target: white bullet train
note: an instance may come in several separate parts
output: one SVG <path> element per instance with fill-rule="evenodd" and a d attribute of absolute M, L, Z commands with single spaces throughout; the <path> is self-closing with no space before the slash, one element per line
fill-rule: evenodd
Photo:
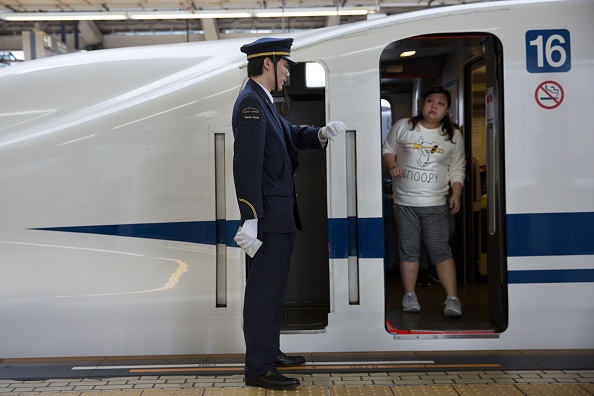
<path fill-rule="evenodd" d="M 588 120 L 594 104 L 594 2 L 590 0 L 524 0 L 488 2 L 438 8 L 294 34 L 290 83 L 274 100 L 287 119 L 296 124 L 324 125 L 328 120 L 342 120 L 349 130 L 323 150 L 303 151 L 297 189 L 305 230 L 299 234 L 287 292 L 281 344 L 285 352 L 559 349 L 593 348 L 594 342 L 594 137 Z M 242 304 L 245 279 L 245 258 L 232 239 L 240 222 L 232 175 L 233 137 L 231 123 L 232 105 L 246 81 L 246 58 L 238 49 L 252 38 L 96 51 L 35 60 L 0 70 L 0 358 L 243 353 Z M 445 85 L 454 98 L 450 113 L 464 133 L 467 163 L 463 208 L 456 217 L 453 249 L 464 316 L 457 319 L 443 316 L 444 291 L 438 283 L 417 288 L 422 311 L 416 314 L 403 313 L 389 184 L 381 160 L 381 143 L 392 121 L 415 114 L 423 91 L 435 85 Z"/>

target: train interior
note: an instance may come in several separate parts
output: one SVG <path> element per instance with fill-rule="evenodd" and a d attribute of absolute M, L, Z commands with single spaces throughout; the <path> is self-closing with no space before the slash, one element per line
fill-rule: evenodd
<path fill-rule="evenodd" d="M 297 232 L 296 244 L 291 264 L 285 300 L 285 309 L 282 328 L 284 332 L 296 331 L 303 332 L 314 332 L 323 331 L 328 323 L 328 314 L 330 310 L 330 289 L 328 239 L 328 226 L 326 172 L 326 153 L 322 150 L 305 150 L 300 153 L 300 166 L 296 176 L 296 189 L 299 195 L 299 210 L 304 229 L 309 232 Z M 309 63 L 303 63 L 291 66 L 290 79 L 285 86 L 284 92 L 275 98 L 276 107 L 280 114 L 291 123 L 298 125 L 325 125 L 325 87 L 323 82 L 312 80 L 311 68 L 320 65 Z"/>
<path fill-rule="evenodd" d="M 491 337 L 507 328 L 507 297 L 504 225 L 504 179 L 502 113 L 503 92 L 502 73 L 503 49 L 498 39 L 491 34 L 434 34 L 395 41 L 385 48 L 379 62 L 381 95 L 378 99 L 378 116 L 382 118 L 382 138 L 377 144 L 382 144 L 394 121 L 416 115 L 419 111 L 423 92 L 433 86 L 442 85 L 452 93 L 450 116 L 459 126 L 465 140 L 466 158 L 466 176 L 461 211 L 451 218 L 451 247 L 456 265 L 458 290 L 464 316 L 457 318 L 444 317 L 443 304 L 446 297 L 431 263 L 419 272 L 416 291 L 422 308 L 421 313 L 404 313 L 401 307 L 403 289 L 400 275 L 397 245 L 397 231 L 392 213 L 391 180 L 382 166 L 383 219 L 384 229 L 385 308 L 386 330 L 398 336 L 422 336 Z M 298 232 L 287 292 L 283 331 L 313 332 L 322 331 L 328 323 L 327 316 L 330 309 L 330 286 L 328 262 L 328 237 L 325 152 L 316 150 L 302 151 L 300 169 L 296 176 L 301 216 L 307 232 Z M 308 81 L 308 62 L 291 67 L 290 81 L 283 93 L 276 97 L 277 107 L 286 119 L 295 124 L 323 125 L 325 121 L 324 107 L 325 91 L 324 86 L 312 86 Z"/>

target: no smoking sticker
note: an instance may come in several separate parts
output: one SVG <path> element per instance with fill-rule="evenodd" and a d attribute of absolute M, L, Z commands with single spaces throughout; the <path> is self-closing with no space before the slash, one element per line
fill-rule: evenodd
<path fill-rule="evenodd" d="M 564 92 L 560 84 L 553 81 L 545 81 L 538 86 L 535 92 L 535 98 L 538 104 L 542 107 L 546 109 L 553 109 L 557 107 L 562 103 L 564 96 Z"/>

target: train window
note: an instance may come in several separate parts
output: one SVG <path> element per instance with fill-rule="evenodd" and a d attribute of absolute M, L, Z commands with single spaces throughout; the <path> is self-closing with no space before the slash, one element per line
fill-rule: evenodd
<path fill-rule="evenodd" d="M 325 87 L 325 72 L 323 67 L 318 63 L 305 63 L 306 87 L 309 88 L 320 88 Z"/>
<path fill-rule="evenodd" d="M 450 244 L 456 268 L 458 295 L 462 303 L 463 316 L 454 320 L 443 315 L 445 293 L 434 265 L 428 260 L 426 266 L 421 265 L 416 284 L 416 291 L 422 311 L 418 314 L 404 313 L 401 304 L 404 292 L 397 247 L 398 231 L 393 217 L 391 177 L 384 178 L 384 250 L 386 323 L 388 331 L 398 336 L 429 334 L 436 331 L 475 334 L 480 333 L 488 337 L 503 331 L 507 328 L 507 297 L 505 247 L 505 227 L 501 207 L 504 203 L 504 191 L 488 189 L 489 180 L 498 180 L 494 185 L 504 185 L 504 165 L 485 155 L 487 145 L 502 150 L 504 131 L 488 134 L 489 125 L 504 125 L 501 114 L 496 110 L 503 107 L 502 84 L 502 46 L 498 39 L 490 34 L 469 33 L 465 34 L 436 34 L 414 37 L 393 42 L 384 49 L 380 59 L 381 97 L 391 103 L 393 121 L 414 116 L 420 112 L 422 95 L 427 89 L 440 85 L 452 92 L 451 114 L 464 136 L 467 173 L 460 212 L 450 219 Z M 495 121 L 486 119 L 485 104 L 488 91 L 496 103 L 493 117 L 501 118 Z M 497 235 L 493 236 L 486 232 L 486 220 L 497 221 Z M 499 213 L 498 217 L 493 219 L 484 213 Z M 403 58 L 401 53 L 414 51 L 413 55 Z M 499 136 L 500 141 L 490 141 L 491 135 Z"/>
<path fill-rule="evenodd" d="M 390 102 L 385 99 L 381 99 L 381 117 L 382 138 L 382 142 L 384 141 L 392 125 L 392 111 Z"/>

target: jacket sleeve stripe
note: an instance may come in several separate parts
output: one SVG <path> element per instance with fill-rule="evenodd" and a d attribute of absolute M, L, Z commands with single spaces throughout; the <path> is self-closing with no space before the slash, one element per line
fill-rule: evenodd
<path fill-rule="evenodd" d="M 254 217 L 254 219 L 257 219 L 258 217 L 256 211 L 254 207 L 251 203 L 244 199 L 240 199 L 237 201 L 247 204 L 251 209 L 253 213 Z"/>

